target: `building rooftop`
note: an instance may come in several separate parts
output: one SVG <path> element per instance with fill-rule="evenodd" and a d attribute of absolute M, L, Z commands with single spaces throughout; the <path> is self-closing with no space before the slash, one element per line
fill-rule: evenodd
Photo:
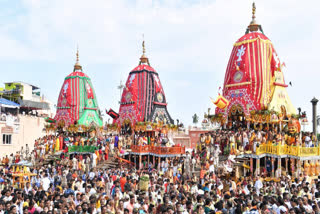
<path fill-rule="evenodd" d="M 35 90 L 40 89 L 40 88 L 36 86 L 29 83 L 24 82 L 20 81 L 15 81 L 11 82 L 7 82 L 3 84 L 11 84 L 18 83 L 26 85 L 28 85 L 32 86 L 32 90 Z"/>

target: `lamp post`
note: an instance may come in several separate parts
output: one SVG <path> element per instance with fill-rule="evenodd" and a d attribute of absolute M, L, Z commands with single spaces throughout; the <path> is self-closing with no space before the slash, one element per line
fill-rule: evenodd
<path fill-rule="evenodd" d="M 317 135 L 317 117 L 316 119 L 317 115 L 317 104 L 319 100 L 314 97 L 311 101 L 312 105 L 313 113 L 312 117 L 313 129 L 313 133 L 316 137 Z"/>

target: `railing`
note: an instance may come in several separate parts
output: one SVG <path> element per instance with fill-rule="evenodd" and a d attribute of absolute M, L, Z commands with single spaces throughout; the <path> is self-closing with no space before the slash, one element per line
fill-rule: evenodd
<path fill-rule="evenodd" d="M 185 154 L 185 147 L 178 146 L 170 147 L 152 146 L 144 146 L 132 145 L 131 148 L 132 152 L 137 153 L 149 153 L 161 155 L 168 154 Z"/>
<path fill-rule="evenodd" d="M 139 153 L 149 153 L 150 151 L 151 146 L 145 145 L 147 146 L 143 146 L 133 145 L 131 147 L 132 152 Z"/>
<path fill-rule="evenodd" d="M 320 155 L 320 146 L 316 147 L 308 147 L 294 146 L 282 145 L 264 144 L 265 145 L 260 145 L 256 150 L 256 154 L 258 155 L 265 154 L 284 155 L 300 156 L 301 157 L 315 156 Z"/>
<path fill-rule="evenodd" d="M 69 146 L 68 149 L 68 153 L 94 153 L 95 151 L 96 149 L 97 151 L 97 147 L 93 146 Z"/>

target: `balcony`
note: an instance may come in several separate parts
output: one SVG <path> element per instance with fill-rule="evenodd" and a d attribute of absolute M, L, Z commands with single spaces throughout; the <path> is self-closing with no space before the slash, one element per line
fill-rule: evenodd
<path fill-rule="evenodd" d="M 263 144 L 265 145 L 260 145 L 256 150 L 256 155 L 269 154 L 281 156 L 282 155 L 288 155 L 292 156 L 305 157 L 316 156 L 320 155 L 320 146 L 316 147 L 307 147 L 295 146 L 283 145 Z"/>

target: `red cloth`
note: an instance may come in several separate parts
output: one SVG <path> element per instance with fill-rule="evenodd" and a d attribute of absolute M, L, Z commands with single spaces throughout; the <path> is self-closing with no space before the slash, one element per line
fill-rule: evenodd
<path fill-rule="evenodd" d="M 60 143 L 59 147 L 60 145 L 60 150 L 63 150 L 63 141 L 64 141 L 62 136 L 59 136 L 59 145 Z"/>
<path fill-rule="evenodd" d="M 225 75 L 223 91 L 223 95 L 230 103 L 227 110 L 228 113 L 234 104 L 240 105 L 245 114 L 249 114 L 251 110 L 259 110 L 267 107 L 271 89 L 273 86 L 273 81 L 269 81 L 275 77 L 275 72 L 280 69 L 280 61 L 276 52 L 271 42 L 264 34 L 257 32 L 251 32 L 241 37 L 236 43 L 233 48 L 226 71 Z M 222 113 L 225 114 L 225 110 L 216 108 L 216 114 Z M 247 106 L 251 107 L 247 110 Z"/>
<path fill-rule="evenodd" d="M 163 186 L 165 186 L 165 193 L 167 193 L 167 189 L 168 183 L 167 183 Z"/>
<path fill-rule="evenodd" d="M 126 177 L 121 177 L 120 179 L 120 183 L 121 191 L 124 192 L 124 188 L 126 181 L 127 183 Z"/>

